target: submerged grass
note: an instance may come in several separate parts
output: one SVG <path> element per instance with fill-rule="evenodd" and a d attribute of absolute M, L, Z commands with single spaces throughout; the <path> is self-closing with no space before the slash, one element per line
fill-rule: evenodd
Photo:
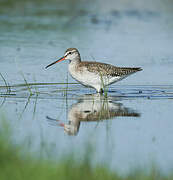
<path fill-rule="evenodd" d="M 7 89 L 6 94 L 9 94 L 11 90 L 10 87 L 7 82 L 3 75 L 0 73 L 0 75 L 5 84 L 5 88 Z"/>
<path fill-rule="evenodd" d="M 148 174 L 146 171 L 138 170 L 133 171 L 132 173 L 127 176 L 123 177 L 114 172 L 109 169 L 104 165 L 99 165 L 95 166 L 91 165 L 92 157 L 92 151 L 90 154 L 90 149 L 86 147 L 86 152 L 83 157 L 80 161 L 74 156 L 68 155 L 64 156 L 57 162 L 49 160 L 38 159 L 34 159 L 31 154 L 25 154 L 21 155 L 22 146 L 12 145 L 12 142 L 10 140 L 10 129 L 7 124 L 5 120 L 1 120 L 0 143 L 0 179 L 4 180 L 8 179 L 17 180 L 24 180 L 22 179 L 28 180 L 32 179 L 43 180 L 51 179 L 52 180 L 56 179 L 63 180 L 83 180 L 87 179 L 94 180 L 98 179 L 101 180 L 169 180 L 173 179 L 173 175 L 166 176 L 162 176 L 156 169 L 152 169 Z"/>
<path fill-rule="evenodd" d="M 21 70 L 20 72 L 23 78 L 27 88 L 30 94 L 31 97 L 33 94 L 31 88 L 28 83 L 25 77 L 23 72 Z"/>

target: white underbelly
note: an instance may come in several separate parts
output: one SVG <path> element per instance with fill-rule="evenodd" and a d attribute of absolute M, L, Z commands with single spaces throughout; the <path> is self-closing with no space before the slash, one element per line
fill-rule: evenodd
<path fill-rule="evenodd" d="M 87 86 L 90 86 L 95 88 L 98 87 L 104 88 L 103 87 L 108 85 L 119 80 L 120 79 L 122 78 L 118 76 L 117 77 L 105 76 L 100 75 L 86 70 L 84 68 L 84 71 L 76 71 L 72 68 L 69 68 L 69 71 L 72 77 L 81 83 Z"/>

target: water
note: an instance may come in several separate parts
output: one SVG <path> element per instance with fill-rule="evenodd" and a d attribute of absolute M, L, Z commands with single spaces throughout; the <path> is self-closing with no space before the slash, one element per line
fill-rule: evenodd
<path fill-rule="evenodd" d="M 133 168 L 150 166 L 153 162 L 165 173 L 171 172 L 173 163 L 172 148 L 173 150 L 172 135 L 173 123 L 172 118 L 173 96 L 173 59 L 172 49 L 173 41 L 172 29 L 173 25 L 172 1 L 150 1 L 114 1 L 107 3 L 103 1 L 67 1 L 63 2 L 29 1 L 23 2 L 18 0 L 14 2 L 0 2 L 0 71 L 9 87 L 7 88 L 3 79 L 0 79 L 0 103 L 1 111 L 5 112 L 9 123 L 13 131 L 13 144 L 22 144 L 25 151 L 33 152 L 36 156 L 57 159 L 64 153 L 75 151 L 82 155 L 89 141 L 95 148 L 94 162 L 103 162 L 123 174 L 129 173 Z M 64 51 L 70 47 L 78 48 L 83 59 L 105 62 L 119 66 L 131 66 L 142 67 L 143 71 L 137 73 L 113 85 L 109 89 L 107 98 L 95 94 L 95 90 L 83 87 L 69 76 L 67 70 L 67 63 L 60 63 L 45 71 L 44 67 L 63 55 Z M 28 84 L 26 86 L 25 78 Z"/>

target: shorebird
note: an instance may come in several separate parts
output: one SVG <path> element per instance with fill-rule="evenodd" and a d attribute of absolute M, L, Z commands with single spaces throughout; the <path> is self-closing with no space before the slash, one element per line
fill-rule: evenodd
<path fill-rule="evenodd" d="M 94 95 L 85 95 L 80 97 L 77 103 L 75 103 L 69 108 L 68 113 L 68 123 L 63 123 L 59 120 L 54 119 L 47 116 L 47 118 L 52 125 L 57 125 L 63 127 L 65 132 L 69 135 L 77 135 L 80 127 L 81 122 L 102 122 L 103 120 L 116 119 L 116 117 L 140 117 L 140 113 L 136 112 L 136 110 L 134 110 L 124 106 L 124 105 L 115 101 L 115 97 L 111 97 L 105 98 L 105 96 L 97 96 L 97 94 L 92 94 Z"/>
<path fill-rule="evenodd" d="M 81 61 L 81 59 L 79 51 L 75 48 L 68 48 L 65 53 L 64 56 L 52 63 L 45 67 L 47 68 L 51 66 L 56 63 L 66 60 L 69 60 L 68 70 L 73 78 L 82 84 L 89 87 L 95 88 L 97 92 L 102 93 L 105 87 L 111 84 L 121 80 L 134 73 L 143 70 L 139 67 L 117 67 L 109 64 L 98 62 L 85 61 Z"/>

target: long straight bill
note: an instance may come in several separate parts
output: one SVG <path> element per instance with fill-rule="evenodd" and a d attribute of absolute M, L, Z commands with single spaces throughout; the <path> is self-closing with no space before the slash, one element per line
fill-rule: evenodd
<path fill-rule="evenodd" d="M 55 64 L 64 60 L 65 60 L 65 57 L 64 56 L 62 57 L 58 60 L 57 60 L 54 62 L 50 64 L 45 67 L 46 69 L 51 66 Z"/>

